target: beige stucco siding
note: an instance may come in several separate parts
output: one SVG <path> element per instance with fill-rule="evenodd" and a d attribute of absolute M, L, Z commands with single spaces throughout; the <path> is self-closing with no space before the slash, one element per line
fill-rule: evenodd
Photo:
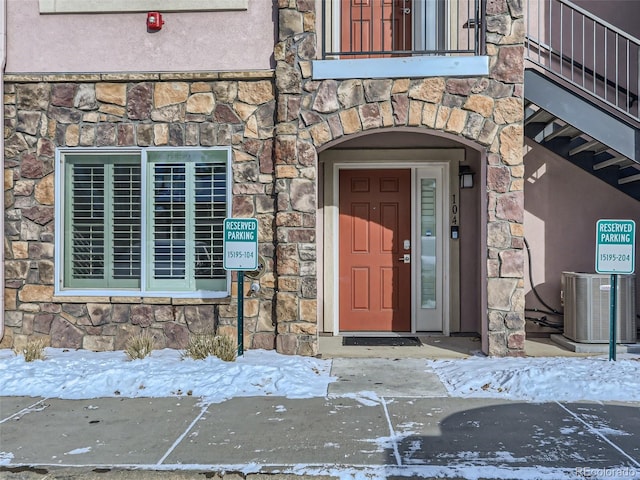
<path fill-rule="evenodd" d="M 537 291 L 544 301 L 557 310 L 562 310 L 560 302 L 561 278 L 563 271 L 595 273 L 596 222 L 600 219 L 631 219 L 637 222 L 640 218 L 640 203 L 546 149 L 527 141 L 528 152 L 525 156 L 525 237 L 530 245 L 533 280 Z M 527 267 L 526 284 L 526 308 L 546 309 L 536 299 L 531 287 Z M 640 308 L 640 277 L 636 276 L 636 303 Z M 640 249 L 637 244 L 636 259 Z"/>
<path fill-rule="evenodd" d="M 148 34 L 146 26 L 146 13 L 100 14 L 70 14 L 40 15 L 38 0 L 7 1 L 8 46 L 7 73 L 84 72 L 232 71 L 269 69 L 273 50 L 274 27 L 272 1 L 251 1 L 245 11 L 185 12 L 163 13 L 165 24 L 160 31 Z"/>

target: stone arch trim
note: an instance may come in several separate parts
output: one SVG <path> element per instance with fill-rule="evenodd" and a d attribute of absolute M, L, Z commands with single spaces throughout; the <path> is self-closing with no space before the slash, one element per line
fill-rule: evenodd
<path fill-rule="evenodd" d="M 487 184 L 486 267 L 487 292 L 486 327 L 488 340 L 483 350 L 492 355 L 524 355 L 524 296 L 523 219 L 524 215 L 523 116 L 523 51 L 522 10 L 517 2 L 493 2 L 487 11 L 487 53 L 490 57 L 490 76 L 469 78 L 447 77 L 325 80 L 317 81 L 312 78 L 312 61 L 316 56 L 317 39 L 315 2 L 311 0 L 283 1 L 279 3 L 279 41 L 275 47 L 277 109 L 274 150 L 275 188 L 277 199 L 276 219 L 278 292 L 277 304 L 278 328 L 277 349 L 290 353 L 313 352 L 318 347 L 313 343 L 317 324 L 315 290 L 308 287 L 316 282 L 315 261 L 315 231 L 317 194 L 316 171 L 318 153 L 346 137 L 377 131 L 405 129 L 423 129 L 478 145 L 486 151 Z"/>
<path fill-rule="evenodd" d="M 340 148 L 345 143 L 357 138 L 377 135 L 385 133 L 401 133 L 418 134 L 435 137 L 443 138 L 457 143 L 462 146 L 468 147 L 482 154 L 486 154 L 486 148 L 474 141 L 469 140 L 465 138 L 442 131 L 418 127 L 392 127 L 365 131 L 337 138 L 326 143 L 316 148 L 318 154 L 333 148 Z"/>

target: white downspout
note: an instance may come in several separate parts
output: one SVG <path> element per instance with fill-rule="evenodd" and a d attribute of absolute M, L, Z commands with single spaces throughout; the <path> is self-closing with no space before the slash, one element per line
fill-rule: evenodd
<path fill-rule="evenodd" d="M 6 22 L 7 7 L 6 0 L 0 0 L 0 53 L 1 57 L 0 74 L 0 98 L 3 103 L 0 113 L 0 164 L 3 175 L 3 186 L 4 184 L 4 168 L 5 164 L 4 157 L 4 74 L 6 65 L 7 53 L 6 51 L 7 43 L 6 39 L 7 35 Z M 4 242 L 0 252 L 0 341 L 4 337 L 5 323 L 5 271 Z M 0 231 L 5 232 L 4 220 L 5 216 L 4 187 L 3 189 L 3 195 L 0 196 Z"/>

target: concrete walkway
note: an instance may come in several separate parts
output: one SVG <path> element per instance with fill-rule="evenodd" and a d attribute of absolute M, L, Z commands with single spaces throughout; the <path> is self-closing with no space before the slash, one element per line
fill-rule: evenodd
<path fill-rule="evenodd" d="M 332 375 L 339 377 L 323 398 L 293 399 L 278 397 L 239 397 L 220 403 L 204 404 L 194 397 L 69 400 L 15 397 L 0 397 L 0 478 L 9 480 L 144 479 L 223 478 L 228 480 L 247 479 L 338 478 L 368 479 L 419 478 L 539 478 L 559 480 L 566 478 L 640 478 L 640 404 L 619 403 L 530 403 L 488 399 L 451 398 L 435 374 L 425 370 L 424 361 L 418 358 L 354 358 L 333 358 Z"/>

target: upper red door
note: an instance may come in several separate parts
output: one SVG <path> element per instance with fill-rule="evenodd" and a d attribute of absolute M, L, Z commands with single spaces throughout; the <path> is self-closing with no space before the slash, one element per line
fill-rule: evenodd
<path fill-rule="evenodd" d="M 339 184 L 339 251 L 339 299 L 339 331 L 388 331 L 411 332 L 411 265 L 409 259 L 405 262 L 404 255 L 412 255 L 408 248 L 411 237 L 411 174 L 409 169 L 392 170 L 341 170 Z"/>
<path fill-rule="evenodd" d="M 363 52 L 363 55 L 353 56 L 348 58 L 378 57 L 383 55 L 367 55 L 366 52 L 411 50 L 411 0 L 340 0 L 342 21 L 341 48 L 342 52 Z"/>

